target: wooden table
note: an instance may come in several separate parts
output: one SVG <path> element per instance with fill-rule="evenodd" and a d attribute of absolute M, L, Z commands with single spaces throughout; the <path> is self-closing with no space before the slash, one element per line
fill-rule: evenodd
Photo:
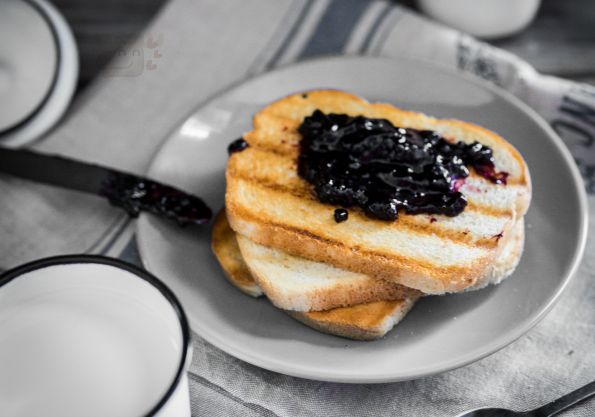
<path fill-rule="evenodd" d="M 537 17 L 530 27 L 521 33 L 512 37 L 491 42 L 495 45 L 510 51 L 525 59 L 541 72 L 595 84 L 595 4 L 590 0 L 544 0 Z M 80 87 L 84 87 L 101 69 L 115 52 L 127 41 L 131 39 L 145 27 L 167 1 L 163 0 L 53 0 L 54 4 L 61 10 L 72 27 L 80 49 L 81 63 Z M 403 1 L 411 7 L 414 0 Z"/>

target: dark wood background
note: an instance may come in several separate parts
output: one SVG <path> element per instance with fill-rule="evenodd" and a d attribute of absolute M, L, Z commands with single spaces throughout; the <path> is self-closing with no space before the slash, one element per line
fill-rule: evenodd
<path fill-rule="evenodd" d="M 490 42 L 524 58 L 541 72 L 595 84 L 595 2 L 591 0 L 544 0 L 536 19 L 528 29 L 512 37 Z M 109 60 L 118 48 L 141 31 L 167 2 L 166 0 L 53 0 L 54 4 L 60 9 L 72 27 L 80 49 L 81 63 L 80 88 L 84 87 Z M 407 5 L 414 7 L 414 0 L 404 0 Z"/>

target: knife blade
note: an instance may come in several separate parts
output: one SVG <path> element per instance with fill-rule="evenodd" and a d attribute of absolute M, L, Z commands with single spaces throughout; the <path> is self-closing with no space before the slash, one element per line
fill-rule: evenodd
<path fill-rule="evenodd" d="M 59 156 L 46 154 L 25 150 L 17 150 L 0 148 L 0 171 L 20 178 L 78 191 L 94 194 L 106 198 L 112 205 L 122 208 L 132 217 L 137 217 L 143 210 L 176 222 L 182 226 L 188 224 L 203 224 L 208 222 L 212 216 L 210 208 L 198 197 L 175 188 L 143 177 L 102 166 Z"/>

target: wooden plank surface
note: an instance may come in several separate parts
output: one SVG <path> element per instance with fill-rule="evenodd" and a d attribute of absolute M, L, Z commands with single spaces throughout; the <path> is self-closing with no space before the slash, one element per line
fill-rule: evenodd
<path fill-rule="evenodd" d="M 525 59 L 541 72 L 595 84 L 595 2 L 591 0 L 544 0 L 536 18 L 530 27 L 523 32 L 509 38 L 493 41 L 494 45 L 510 51 Z M 127 41 L 132 38 L 148 25 L 159 10 L 167 1 L 163 0 L 53 0 L 54 4 L 61 10 L 72 27 L 79 46 L 81 58 L 81 86 L 86 85 L 109 60 L 112 55 Z M 406 5 L 414 6 L 414 0 L 405 0 Z"/>

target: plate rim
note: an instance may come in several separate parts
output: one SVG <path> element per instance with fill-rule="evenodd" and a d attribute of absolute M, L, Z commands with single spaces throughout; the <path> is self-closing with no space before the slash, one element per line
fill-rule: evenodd
<path fill-rule="evenodd" d="M 255 82 L 272 74 L 311 65 L 318 65 L 334 61 L 383 61 L 397 66 L 401 60 L 414 65 L 421 65 L 448 75 L 460 78 L 478 87 L 489 91 L 526 116 L 547 134 L 562 157 L 571 174 L 574 190 L 578 198 L 580 234 L 577 238 L 578 244 L 563 278 L 542 307 L 514 329 L 498 337 L 491 343 L 486 344 L 472 351 L 455 361 L 448 362 L 439 367 L 430 366 L 419 371 L 396 375 L 390 372 L 367 377 L 360 374 L 319 372 L 315 369 L 303 370 L 303 366 L 295 366 L 290 362 L 270 359 L 263 354 L 259 355 L 245 352 L 232 346 L 216 333 L 201 329 L 197 331 L 191 323 L 191 329 L 211 344 L 234 357 L 258 367 L 295 377 L 328 382 L 349 383 L 382 383 L 403 381 L 417 379 L 453 370 L 480 360 L 502 349 L 517 340 L 541 321 L 559 300 L 570 282 L 574 277 L 583 257 L 586 245 L 588 232 L 588 202 L 581 175 L 569 150 L 556 132 L 534 109 L 507 91 L 474 77 L 469 74 L 427 61 L 411 57 L 401 57 L 397 60 L 388 57 L 349 55 L 324 55 L 280 66 L 268 71 L 236 82 L 203 100 L 175 124 L 155 151 L 147 169 L 147 173 L 151 172 L 161 155 L 183 123 L 193 115 L 213 102 L 248 83 Z M 145 246 L 141 224 L 147 221 L 147 214 L 141 213 L 136 229 L 138 247 L 143 266 L 151 272 L 146 254 L 148 250 Z"/>

